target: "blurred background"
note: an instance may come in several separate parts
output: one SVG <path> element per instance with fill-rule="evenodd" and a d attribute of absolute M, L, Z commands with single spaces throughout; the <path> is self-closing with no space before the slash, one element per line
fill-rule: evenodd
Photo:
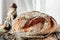
<path fill-rule="evenodd" d="M 0 0 L 0 23 L 1 25 L 4 21 L 4 17 L 5 18 L 9 8 L 12 3 L 16 3 L 18 8 L 17 9 L 17 13 L 18 15 L 22 13 L 20 12 L 34 11 L 32 10 L 40 11 L 40 12 L 48 14 L 55 18 L 58 24 L 60 24 L 60 0 Z"/>

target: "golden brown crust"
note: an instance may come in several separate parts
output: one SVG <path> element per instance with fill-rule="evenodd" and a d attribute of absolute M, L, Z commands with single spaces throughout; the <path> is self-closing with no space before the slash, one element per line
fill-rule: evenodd
<path fill-rule="evenodd" d="M 24 23 L 21 21 L 25 19 L 24 18 L 17 17 L 12 24 L 13 24 L 12 27 L 13 27 L 13 31 L 18 30 L 16 31 L 22 32 L 20 31 L 25 32 L 29 33 L 28 32 L 30 33 L 32 31 L 33 32 L 34 30 L 35 33 L 45 34 L 55 32 L 57 27 L 57 22 L 56 24 L 55 18 L 54 20 L 51 16 L 47 15 L 47 16 L 33 17 L 29 19 L 26 19 L 28 21 L 24 24 L 25 25 L 21 27 L 21 23 Z M 38 26 L 37 27 L 37 25 L 38 25 Z M 36 29 L 36 32 L 35 31 Z"/>

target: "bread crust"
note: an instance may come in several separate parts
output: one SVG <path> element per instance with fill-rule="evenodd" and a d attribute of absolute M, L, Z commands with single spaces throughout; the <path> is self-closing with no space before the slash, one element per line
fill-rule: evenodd
<path fill-rule="evenodd" d="M 17 17 L 14 21 L 13 19 L 12 25 L 13 23 L 12 28 L 14 29 L 11 29 L 15 32 L 17 31 L 20 32 L 32 33 L 30 32 L 35 33 L 45 34 L 55 32 L 57 27 L 57 22 L 56 24 L 55 18 L 54 20 L 51 16 L 44 14 L 43 14 L 39 12 L 34 11 L 36 12 L 33 13 L 37 13 L 35 14 L 40 13 L 41 15 L 42 16 L 38 16 L 29 18 L 25 18 L 26 15 L 29 15 L 27 13 L 22 17 Z M 22 26 L 20 25 L 23 24 L 24 21 L 22 23 L 22 20 L 24 20 L 26 21 L 24 25 Z M 30 12 L 30 17 L 31 15 L 33 12 Z M 41 26 L 36 26 L 39 25 Z M 54 27 L 54 31 L 53 29 Z M 21 14 L 21 16 L 22 16 L 22 15 Z M 35 28 L 35 29 L 34 30 L 34 28 Z"/>

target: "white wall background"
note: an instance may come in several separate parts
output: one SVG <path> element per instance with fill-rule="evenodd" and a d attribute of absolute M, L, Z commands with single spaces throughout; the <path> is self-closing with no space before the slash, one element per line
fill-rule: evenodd
<path fill-rule="evenodd" d="M 34 10 L 38 10 L 38 11 L 46 13 L 52 16 L 56 19 L 58 24 L 60 24 L 60 17 L 59 19 L 60 15 L 60 0 L 0 0 L 0 24 L 3 23 L 4 19 L 5 18 L 7 13 L 10 6 L 10 4 L 15 3 L 17 4 L 18 8 L 17 7 L 17 12 L 18 16 L 21 12 L 31 11 Z"/>
<path fill-rule="evenodd" d="M 2 23 L 2 0 L 0 0 L 0 23 Z"/>

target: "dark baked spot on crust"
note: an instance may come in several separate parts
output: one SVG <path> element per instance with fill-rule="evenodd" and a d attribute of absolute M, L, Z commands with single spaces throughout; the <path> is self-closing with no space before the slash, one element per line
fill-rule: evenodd
<path fill-rule="evenodd" d="M 31 27 L 32 26 L 38 23 L 40 23 L 44 24 L 45 20 L 44 18 L 40 17 L 41 18 L 37 18 L 33 20 L 33 18 L 32 18 L 26 22 L 26 23 L 22 29 Z M 32 20 L 32 21 L 31 22 L 31 20 Z"/>
<path fill-rule="evenodd" d="M 54 23 L 51 18 L 51 27 L 53 27 Z"/>
<path fill-rule="evenodd" d="M 51 18 L 50 18 L 51 27 L 53 27 L 55 19 L 52 16 L 50 16 Z M 52 19 L 54 19 L 52 20 Z M 54 20 L 54 21 L 53 21 Z"/>
<path fill-rule="evenodd" d="M 51 19 L 54 19 L 52 20 L 57 21 L 51 16 L 50 15 Z"/>

